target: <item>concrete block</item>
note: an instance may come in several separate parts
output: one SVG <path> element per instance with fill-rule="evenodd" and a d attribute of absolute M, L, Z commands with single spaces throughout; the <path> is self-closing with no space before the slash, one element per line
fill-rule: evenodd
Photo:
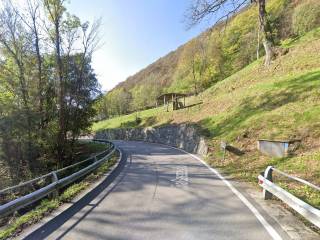
<path fill-rule="evenodd" d="M 290 146 L 300 140 L 275 140 L 259 139 L 257 143 L 258 147 L 257 145 L 259 151 L 264 154 L 273 157 L 286 157 L 292 151 L 289 151 L 293 148 Z"/>

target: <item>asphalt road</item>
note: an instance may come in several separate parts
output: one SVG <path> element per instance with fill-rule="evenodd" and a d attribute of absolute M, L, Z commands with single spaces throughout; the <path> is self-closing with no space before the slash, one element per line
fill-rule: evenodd
<path fill-rule="evenodd" d="M 73 239 L 77 240 L 108 239 L 126 240 L 131 239 L 141 240 L 150 239 L 171 239 L 175 240 L 184 239 L 250 239 L 254 240 L 289 239 L 276 223 L 251 199 L 240 189 L 233 190 L 216 174 L 198 160 L 186 153 L 166 146 L 139 142 L 131 142 L 117 141 L 116 145 L 123 151 L 123 158 L 119 167 L 111 177 L 89 193 L 86 197 L 75 203 L 72 207 L 29 235 L 26 239 Z M 237 196 L 234 191 L 238 192 Z"/>

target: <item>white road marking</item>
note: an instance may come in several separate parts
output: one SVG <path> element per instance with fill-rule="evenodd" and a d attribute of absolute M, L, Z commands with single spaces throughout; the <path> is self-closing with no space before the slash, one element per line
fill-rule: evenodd
<path fill-rule="evenodd" d="M 193 154 L 189 153 L 182 149 L 176 148 L 171 146 L 167 146 L 172 148 L 183 152 L 191 156 L 199 161 L 203 164 L 211 171 L 221 179 L 230 189 L 251 211 L 260 222 L 274 240 L 282 240 L 282 238 L 277 232 L 265 219 L 255 207 L 251 204 L 247 198 L 245 198 L 243 194 L 242 194 L 227 180 L 215 169 L 209 166 L 207 163 L 197 156 Z"/>
<path fill-rule="evenodd" d="M 177 167 L 176 172 L 176 178 L 172 180 L 171 181 L 175 183 L 176 187 L 181 187 L 188 186 L 189 182 L 188 175 L 188 168 L 185 166 L 180 166 L 182 167 Z"/>

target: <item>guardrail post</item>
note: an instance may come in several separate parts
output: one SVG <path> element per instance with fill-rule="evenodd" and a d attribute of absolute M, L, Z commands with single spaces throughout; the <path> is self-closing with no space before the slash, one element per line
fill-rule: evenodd
<path fill-rule="evenodd" d="M 272 166 L 268 166 L 264 172 L 264 177 L 268 180 L 272 182 L 273 182 L 272 176 L 273 168 Z M 263 189 L 263 196 L 265 200 L 269 200 L 272 199 L 273 194 L 271 193 L 265 189 Z"/>
<path fill-rule="evenodd" d="M 57 173 L 54 171 L 52 173 L 52 179 L 51 179 L 53 183 L 58 181 Z M 52 192 L 51 197 L 53 198 L 57 197 L 59 193 L 58 194 L 58 190 L 56 190 Z"/>
<path fill-rule="evenodd" d="M 227 143 L 223 141 L 222 140 L 220 146 L 223 151 L 223 155 L 222 160 L 224 163 L 225 159 L 226 151 Z"/>

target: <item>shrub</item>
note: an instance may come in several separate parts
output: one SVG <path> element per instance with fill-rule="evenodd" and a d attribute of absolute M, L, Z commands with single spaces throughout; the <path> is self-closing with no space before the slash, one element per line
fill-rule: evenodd
<path fill-rule="evenodd" d="M 294 10 L 293 17 L 292 15 L 293 21 L 292 19 L 293 28 L 294 32 L 299 35 L 302 35 L 316 27 L 320 25 L 320 1 L 316 0 L 308 0 L 303 3 L 297 6 Z"/>

